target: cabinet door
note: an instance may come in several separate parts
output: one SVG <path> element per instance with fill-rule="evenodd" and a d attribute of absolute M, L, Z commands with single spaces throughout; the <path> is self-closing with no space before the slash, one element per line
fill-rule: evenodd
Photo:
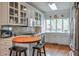
<path fill-rule="evenodd" d="M 41 14 L 40 14 L 37 12 L 35 12 L 35 26 L 41 26 Z"/>
<path fill-rule="evenodd" d="M 19 3 L 17 2 L 9 2 L 9 24 L 15 24 L 13 25 L 19 24 Z"/>
<path fill-rule="evenodd" d="M 22 3 L 20 5 L 20 24 L 23 24 L 27 26 L 28 25 L 27 22 L 28 22 L 27 15 L 27 5 Z"/>

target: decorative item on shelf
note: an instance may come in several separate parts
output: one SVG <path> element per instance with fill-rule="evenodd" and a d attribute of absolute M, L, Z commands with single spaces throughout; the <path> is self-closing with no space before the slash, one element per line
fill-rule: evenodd
<path fill-rule="evenodd" d="M 64 17 L 63 13 L 61 16 L 62 17 Z"/>
<path fill-rule="evenodd" d="M 25 7 L 24 6 L 23 11 L 27 11 L 27 8 Z"/>
<path fill-rule="evenodd" d="M 32 22 L 33 28 L 36 24 L 36 22 L 34 18 Z"/>
<path fill-rule="evenodd" d="M 9 23 L 13 23 L 13 19 L 9 19 Z"/>
<path fill-rule="evenodd" d="M 56 15 L 54 15 L 54 17 L 55 19 L 60 18 Z"/>
<path fill-rule="evenodd" d="M 48 16 L 51 18 L 53 16 Z"/>
<path fill-rule="evenodd" d="M 26 21 L 28 27 L 28 17 L 26 20 Z"/>
<path fill-rule="evenodd" d="M 34 26 L 32 25 L 33 21 L 32 17 L 31 16 L 30 21 L 30 26 Z"/>

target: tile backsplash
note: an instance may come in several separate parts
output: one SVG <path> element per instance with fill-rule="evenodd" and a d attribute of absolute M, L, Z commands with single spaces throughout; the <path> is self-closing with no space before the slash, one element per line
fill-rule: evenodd
<path fill-rule="evenodd" d="M 33 28 L 31 27 L 13 27 L 12 31 L 15 33 L 19 34 L 20 33 L 28 33 L 31 32 L 29 33 L 34 32 Z"/>

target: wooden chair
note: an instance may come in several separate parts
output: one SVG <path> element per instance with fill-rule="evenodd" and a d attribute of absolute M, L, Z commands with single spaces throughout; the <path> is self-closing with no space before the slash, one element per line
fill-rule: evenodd
<path fill-rule="evenodd" d="M 10 52 L 10 56 L 11 56 L 13 51 L 14 51 L 16 52 L 16 56 L 18 56 L 18 52 L 20 57 L 21 55 L 21 53 L 24 52 L 24 55 L 27 56 L 27 52 L 26 54 L 27 48 L 23 47 L 15 46 L 13 46 L 9 48 Z"/>
<path fill-rule="evenodd" d="M 33 47 L 33 51 L 32 56 L 34 56 L 35 52 L 36 49 L 37 51 L 37 57 L 39 53 L 41 57 L 41 53 L 44 53 L 44 56 L 46 56 L 45 45 L 45 35 L 43 34 L 41 34 L 41 41 L 38 43 L 36 43 L 38 44 Z M 43 52 L 41 52 L 41 50 L 43 47 Z"/>

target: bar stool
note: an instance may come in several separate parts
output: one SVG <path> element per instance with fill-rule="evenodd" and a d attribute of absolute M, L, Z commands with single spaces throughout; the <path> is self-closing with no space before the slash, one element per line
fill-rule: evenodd
<path fill-rule="evenodd" d="M 43 33 L 41 36 L 41 40 L 38 44 L 33 47 L 33 51 L 32 56 L 34 56 L 35 52 L 36 49 L 37 51 L 37 57 L 39 53 L 41 57 L 41 53 L 44 53 L 44 56 L 46 56 L 45 45 L 45 35 Z M 41 52 L 41 50 L 43 47 L 43 52 Z"/>
<path fill-rule="evenodd" d="M 10 55 L 11 56 L 13 51 L 17 52 L 16 53 L 16 56 L 18 56 L 18 52 L 20 57 L 21 55 L 21 53 L 24 52 L 24 55 L 27 56 L 26 50 L 28 49 L 25 47 L 13 46 L 9 48 L 10 52 L 9 56 Z"/>

